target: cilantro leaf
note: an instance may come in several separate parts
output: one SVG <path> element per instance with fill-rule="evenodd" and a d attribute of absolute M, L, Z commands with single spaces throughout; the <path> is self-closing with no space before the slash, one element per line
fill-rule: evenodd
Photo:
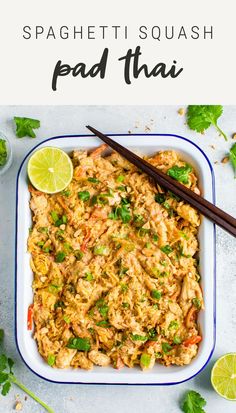
<path fill-rule="evenodd" d="M 234 175 L 236 179 L 236 143 L 231 147 L 229 155 L 230 159 L 232 165 L 234 170 Z"/>
<path fill-rule="evenodd" d="M 192 390 L 192 391 L 187 392 L 184 399 L 182 409 L 184 413 L 205 413 L 205 411 L 203 408 L 206 404 L 206 402 L 199 393 L 196 392 Z"/>
<path fill-rule="evenodd" d="M 4 396 L 6 396 L 8 393 L 11 387 L 11 383 L 10 381 L 6 381 L 2 387 L 1 395 L 2 394 Z"/>
<path fill-rule="evenodd" d="M 84 202 L 88 201 L 90 198 L 90 193 L 87 191 L 82 191 L 78 192 L 78 195 L 79 199 L 83 201 Z"/>
<path fill-rule="evenodd" d="M 213 125 L 224 138 L 227 141 L 227 137 L 223 131 L 219 127 L 217 123 L 218 119 L 223 113 L 223 107 L 220 105 L 189 105 L 187 109 L 187 123 L 190 129 L 194 130 L 198 132 L 202 133 L 212 125 Z"/>
<path fill-rule="evenodd" d="M 127 205 L 123 205 L 122 207 L 117 208 L 117 212 L 118 216 L 122 219 L 123 223 L 128 223 L 130 221 L 131 217 L 129 209 L 125 206 Z"/>
<path fill-rule="evenodd" d="M 1 372 L 5 370 L 7 366 L 7 358 L 3 353 L 0 357 L 0 370 Z"/>
<path fill-rule="evenodd" d="M 7 374 L 9 373 L 1 372 L 0 373 L 0 384 L 4 383 L 7 379 L 8 380 L 9 375 Z"/>
<path fill-rule="evenodd" d="M 7 158 L 7 152 L 6 141 L 4 139 L 0 139 L 0 166 L 4 166 L 6 164 Z"/>
<path fill-rule="evenodd" d="M 10 371 L 10 373 L 12 373 L 12 369 L 14 365 L 14 361 L 10 358 L 7 359 L 9 369 Z"/>
<path fill-rule="evenodd" d="M 70 337 L 68 344 L 67 343 L 67 348 L 74 349 L 76 349 L 80 351 L 89 351 L 91 347 L 90 341 L 89 338 L 73 337 L 71 339 Z"/>
<path fill-rule="evenodd" d="M 28 136 L 32 138 L 35 138 L 36 136 L 34 129 L 38 129 L 40 126 L 40 122 L 39 120 L 23 117 L 14 117 L 14 119 L 16 126 L 16 136 L 20 138 Z"/>
<path fill-rule="evenodd" d="M 184 184 L 188 184 L 189 180 L 189 174 L 192 170 L 192 168 L 190 165 L 186 164 L 185 166 L 180 167 L 176 165 L 175 164 L 172 168 L 168 169 L 167 174 L 168 175 L 174 179 Z"/>

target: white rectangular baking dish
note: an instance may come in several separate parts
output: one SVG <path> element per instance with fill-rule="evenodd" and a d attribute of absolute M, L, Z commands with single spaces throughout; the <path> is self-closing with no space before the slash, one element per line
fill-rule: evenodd
<path fill-rule="evenodd" d="M 31 214 L 28 206 L 29 200 L 29 194 L 27 186 L 27 162 L 33 151 L 44 146 L 53 146 L 61 148 L 68 152 L 76 148 L 82 149 L 93 148 L 102 143 L 97 137 L 85 135 L 61 136 L 48 139 L 39 144 L 28 153 L 22 163 L 17 176 L 16 201 L 15 290 L 15 331 L 17 348 L 24 362 L 35 374 L 49 381 L 64 383 L 129 384 L 144 384 L 155 385 L 176 384 L 188 380 L 200 372 L 208 362 L 213 352 L 215 343 L 215 226 L 203 217 L 199 233 L 200 251 L 199 255 L 200 261 L 201 283 L 205 301 L 205 310 L 201 311 L 199 320 L 203 336 L 203 340 L 200 346 L 198 354 L 191 364 L 183 367 L 172 366 L 167 368 L 158 364 L 149 372 L 143 372 L 138 368 L 130 369 L 126 367 L 119 371 L 109 367 L 105 368 L 97 367 L 90 371 L 68 369 L 64 370 L 53 369 L 46 364 L 39 354 L 31 332 L 27 330 L 27 316 L 28 306 L 32 303 L 33 295 L 31 286 L 32 282 L 32 272 L 29 265 L 30 257 L 27 251 L 27 244 L 28 232 L 31 225 Z M 182 158 L 193 165 L 197 172 L 203 196 L 208 200 L 214 203 L 215 199 L 214 178 L 212 166 L 203 151 L 196 145 L 187 139 L 176 135 L 163 134 L 133 135 L 111 135 L 113 139 L 139 153 L 150 155 L 161 149 L 173 149 L 180 153 Z"/>

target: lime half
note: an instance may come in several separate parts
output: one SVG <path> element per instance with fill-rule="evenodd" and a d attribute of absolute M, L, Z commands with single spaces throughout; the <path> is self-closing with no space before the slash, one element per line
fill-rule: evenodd
<path fill-rule="evenodd" d="M 38 190 L 47 193 L 51 194 L 59 192 L 63 190 L 68 186 L 72 179 L 73 173 L 73 167 L 72 162 L 70 158 L 65 152 L 60 149 L 52 147 L 45 147 L 35 152 L 31 157 L 28 163 L 28 175 L 31 182 L 34 187 Z"/>
<path fill-rule="evenodd" d="M 236 400 L 236 353 L 228 353 L 219 358 L 214 365 L 211 374 L 211 382 L 213 387 L 218 394 L 228 400 Z"/>

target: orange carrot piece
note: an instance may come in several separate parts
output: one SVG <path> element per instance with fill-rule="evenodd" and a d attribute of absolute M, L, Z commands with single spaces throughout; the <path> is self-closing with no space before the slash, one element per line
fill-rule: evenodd
<path fill-rule="evenodd" d="M 28 330 L 32 330 L 33 326 L 33 304 L 32 304 L 28 307 L 27 322 L 27 328 Z"/>
<path fill-rule="evenodd" d="M 188 339 L 183 342 L 183 345 L 187 347 L 187 346 L 191 345 L 196 344 L 202 341 L 202 337 L 200 336 L 196 336 L 192 337 Z"/>

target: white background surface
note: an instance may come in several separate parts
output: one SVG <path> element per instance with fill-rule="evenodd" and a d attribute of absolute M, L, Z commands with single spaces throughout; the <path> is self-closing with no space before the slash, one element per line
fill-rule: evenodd
<path fill-rule="evenodd" d="M 236 351 L 236 308 L 235 304 L 236 288 L 236 271 L 235 240 L 221 230 L 217 230 L 217 345 L 212 359 L 204 371 L 191 381 L 173 387 L 116 386 L 59 385 L 46 382 L 36 377 L 25 367 L 17 353 L 14 340 L 14 239 L 15 187 L 16 173 L 25 154 L 31 147 L 45 138 L 55 135 L 86 133 L 85 125 L 89 124 L 107 133 L 145 132 L 148 126 L 153 133 L 171 133 L 183 135 L 191 139 L 204 149 L 213 164 L 216 178 L 217 205 L 236 216 L 236 182 L 229 164 L 224 165 L 220 162 L 234 141 L 225 142 L 212 128 L 203 136 L 187 130 L 185 119 L 177 114 L 178 106 L 120 106 L 114 107 L 102 106 L 26 107 L 1 106 L 0 111 L 0 128 L 12 142 L 14 152 L 13 165 L 7 173 L 0 180 L 0 283 L 1 287 L 0 304 L 0 326 L 4 328 L 6 333 L 5 344 L 7 351 L 16 362 L 15 372 L 22 380 L 58 413 L 111 413 L 141 413 L 145 412 L 154 413 L 180 413 L 179 403 L 186 389 L 194 389 L 200 392 L 207 401 L 206 413 L 235 412 L 236 403 L 227 401 L 219 397 L 212 389 L 210 383 L 210 370 L 215 359 L 227 352 Z M 35 117 L 41 120 L 41 127 L 35 140 L 29 138 L 19 139 L 15 137 L 12 119 L 14 115 Z M 23 403 L 23 413 L 44 413 L 43 409 L 30 399 L 24 400 L 24 395 L 15 387 L 6 398 L 0 397 L 0 413 L 12 412 L 17 394 Z M 225 107 L 224 115 L 220 121 L 222 128 L 231 136 L 236 130 L 236 107 Z"/>

